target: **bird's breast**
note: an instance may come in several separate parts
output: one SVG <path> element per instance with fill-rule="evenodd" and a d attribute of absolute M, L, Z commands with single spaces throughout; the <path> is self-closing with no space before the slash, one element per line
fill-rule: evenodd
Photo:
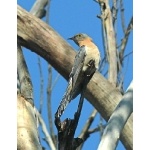
<path fill-rule="evenodd" d="M 83 67 L 83 71 L 86 71 L 89 65 L 88 66 L 89 62 L 89 61 L 94 60 L 95 64 L 95 68 L 98 69 L 99 67 L 100 57 L 100 53 L 96 45 L 93 45 L 89 47 L 87 46 L 85 47 L 86 51 L 86 54 L 84 63 Z"/>

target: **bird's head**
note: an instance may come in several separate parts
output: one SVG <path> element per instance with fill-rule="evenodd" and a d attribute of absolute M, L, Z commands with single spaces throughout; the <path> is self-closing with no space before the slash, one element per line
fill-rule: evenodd
<path fill-rule="evenodd" d="M 88 35 L 83 33 L 78 33 L 80 34 L 77 34 L 70 38 L 67 39 L 72 40 L 79 46 L 85 45 L 83 43 L 87 41 L 90 41 L 91 43 L 92 40 Z"/>

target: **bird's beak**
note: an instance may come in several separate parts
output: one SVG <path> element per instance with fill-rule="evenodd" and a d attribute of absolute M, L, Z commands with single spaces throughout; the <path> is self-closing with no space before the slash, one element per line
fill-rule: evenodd
<path fill-rule="evenodd" d="M 68 40 L 74 40 L 74 37 L 70 37 L 72 38 L 68 38 Z"/>

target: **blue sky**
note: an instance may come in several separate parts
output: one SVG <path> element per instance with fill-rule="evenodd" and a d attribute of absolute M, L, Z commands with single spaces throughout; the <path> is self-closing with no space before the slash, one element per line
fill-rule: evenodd
<path fill-rule="evenodd" d="M 102 57 L 104 56 L 103 52 L 102 39 L 101 21 L 96 16 L 100 13 L 100 9 L 98 4 L 92 0 L 78 0 L 74 1 L 68 0 L 63 1 L 61 0 L 52 0 L 50 6 L 50 25 L 68 42 L 72 45 L 73 48 L 77 50 L 79 48 L 71 41 L 67 41 L 67 39 L 77 33 L 81 32 L 86 33 L 91 36 L 93 40 L 97 45 L 101 51 Z M 39 81 L 40 79 L 38 66 L 37 61 L 37 56 L 32 52 L 28 50 L 24 49 L 24 53 L 33 84 L 34 94 L 34 101 L 37 108 L 39 108 L 39 95 L 40 85 Z M 60 101 L 65 91 L 67 85 L 67 81 L 61 77 L 60 77 L 56 85 L 53 90 L 52 95 L 52 108 L 53 116 L 56 111 Z M 43 75 L 44 79 L 44 100 L 43 111 L 42 115 L 46 123 L 48 123 L 47 118 L 46 94 L 47 82 L 48 73 L 47 70 L 47 63 L 45 60 L 41 59 Z M 126 89 L 130 83 L 132 79 L 133 73 L 133 65 L 132 67 L 133 60 L 131 54 L 125 61 L 126 67 L 124 67 L 123 71 L 125 74 L 125 80 L 124 89 Z M 89 115 L 92 112 L 93 108 L 88 101 L 84 101 L 84 105 L 78 128 L 76 133 L 76 137 L 79 134 Z M 100 139 L 99 133 L 93 133 L 90 137 L 86 142 L 83 148 L 83 150 L 97 149 L 98 144 Z M 133 5 L 131 1 L 124 1 L 125 13 L 125 24 L 127 28 L 127 26 L 133 13 L 132 12 Z M 71 118 L 75 110 L 77 105 L 77 101 L 72 101 L 66 111 L 62 119 L 67 117 Z M 29 12 L 35 1 L 36 0 L 18 0 L 18 4 Z M 129 41 L 126 48 L 125 54 L 127 54 L 133 50 L 133 33 L 131 33 L 129 37 Z M 99 116 L 98 114 L 91 127 L 92 128 L 97 127 L 99 120 Z M 118 39 L 119 39 L 124 37 L 123 36 L 122 30 L 117 30 L 117 35 Z M 116 150 L 124 150 L 123 144 L 119 144 Z M 58 73 L 53 68 L 53 79 L 54 81 Z M 119 18 L 115 29 L 120 29 Z M 43 146 L 47 147 L 47 145 L 42 141 Z M 119 46 L 120 41 L 118 40 L 117 43 Z M 56 133 L 56 127 L 55 130 Z"/>

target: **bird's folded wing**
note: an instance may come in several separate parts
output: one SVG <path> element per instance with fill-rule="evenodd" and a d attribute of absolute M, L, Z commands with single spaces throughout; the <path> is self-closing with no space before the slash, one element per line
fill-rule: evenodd
<path fill-rule="evenodd" d="M 82 71 L 82 69 L 83 67 L 86 54 L 86 47 L 84 46 L 82 46 L 77 54 L 75 58 L 74 64 L 71 72 L 69 76 L 69 80 L 67 88 L 62 100 L 55 115 L 56 117 L 60 117 L 64 111 L 71 100 L 72 100 L 73 94 L 76 94 L 73 92 L 77 89 L 74 88 L 78 88 L 76 86 L 77 83 L 76 83 L 79 76 Z"/>
<path fill-rule="evenodd" d="M 75 87 L 75 85 L 79 75 L 82 70 L 84 64 L 86 53 L 86 48 L 87 47 L 83 46 L 81 47 L 80 48 L 80 49 L 75 58 L 74 65 L 70 74 L 69 78 L 72 78 L 72 91 Z"/>

